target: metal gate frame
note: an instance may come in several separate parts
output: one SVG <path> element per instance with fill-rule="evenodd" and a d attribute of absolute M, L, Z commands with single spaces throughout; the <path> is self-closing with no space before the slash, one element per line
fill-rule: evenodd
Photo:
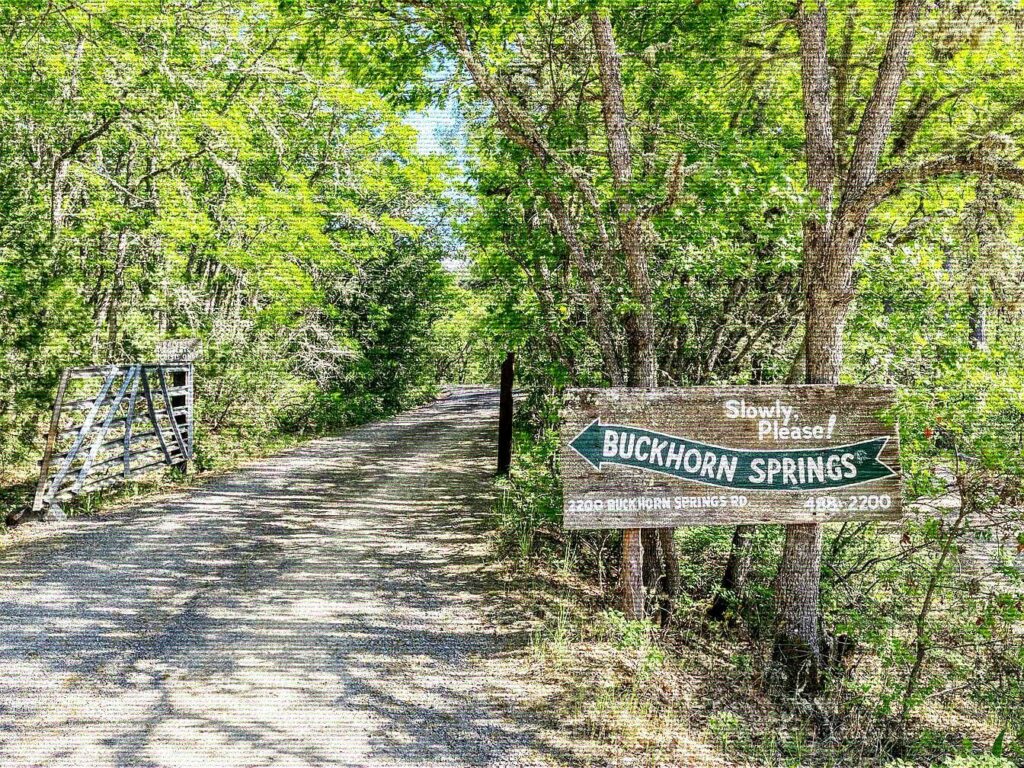
<path fill-rule="evenodd" d="M 61 377 L 52 414 L 33 507 L 36 512 L 47 506 L 54 506 L 78 494 L 102 489 L 164 466 L 173 466 L 186 469 L 194 448 L 193 401 L 193 366 L 190 361 L 160 364 L 113 365 L 66 369 Z M 99 381 L 98 391 L 90 397 L 65 402 L 70 383 L 85 380 Z M 85 414 L 62 428 L 69 414 Z M 141 422 L 144 432 L 135 429 Z"/>

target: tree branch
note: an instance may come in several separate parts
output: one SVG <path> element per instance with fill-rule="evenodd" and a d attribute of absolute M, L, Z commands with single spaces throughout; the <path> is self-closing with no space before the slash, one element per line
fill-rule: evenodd
<path fill-rule="evenodd" d="M 610 19 L 606 12 L 595 11 L 591 15 L 591 27 L 599 62 L 599 72 L 602 89 L 602 110 L 607 136 L 607 153 L 614 186 L 618 192 L 625 192 L 632 179 L 632 149 L 626 113 L 620 66 L 620 59 L 616 46 Z"/>
<path fill-rule="evenodd" d="M 892 145 L 891 156 L 900 157 L 906 154 L 926 119 L 947 103 L 970 93 L 976 88 L 978 84 L 972 83 L 936 97 L 931 89 L 927 89 L 921 92 L 911 108 L 903 118 Z"/>
<path fill-rule="evenodd" d="M 106 133 L 111 127 L 120 117 L 123 113 L 123 109 L 119 108 L 111 115 L 105 119 L 93 129 L 76 137 L 70 144 L 67 149 L 60 154 L 58 158 L 58 162 L 72 159 L 82 147 Z"/>
<path fill-rule="evenodd" d="M 680 152 L 675 154 L 673 161 L 666 173 L 666 193 L 662 200 L 646 208 L 643 215 L 648 218 L 661 214 L 671 209 L 677 202 L 685 179 L 694 173 L 702 167 L 702 163 L 686 164 L 686 156 Z"/>
<path fill-rule="evenodd" d="M 628 347 L 630 355 L 630 384 L 651 387 L 656 387 L 658 370 L 652 297 L 653 289 L 649 269 L 651 233 L 649 222 L 636 207 L 631 186 L 633 178 L 631 141 L 626 111 L 620 59 L 608 10 L 598 9 L 590 13 L 591 25 L 601 84 L 601 102 L 605 128 L 608 161 L 615 195 L 618 243 L 623 253 L 626 273 L 633 298 L 639 307 L 625 318 L 630 341 Z"/>
<path fill-rule="evenodd" d="M 835 91 L 832 111 L 835 154 L 839 174 L 843 173 L 850 114 L 848 102 L 849 79 L 855 29 L 858 12 L 858 4 L 855 0 L 847 7 L 843 39 L 838 58 L 834 65 L 835 75 Z"/>
<path fill-rule="evenodd" d="M 591 206 L 597 210 L 601 207 L 595 188 L 584 175 L 556 153 L 541 134 L 533 119 L 521 108 L 510 100 L 486 70 L 473 51 L 464 26 L 461 22 L 453 21 L 452 25 L 455 36 L 457 53 L 465 65 L 476 87 L 493 105 L 498 124 L 507 137 L 543 162 L 550 163 L 571 179 Z"/>
<path fill-rule="evenodd" d="M 964 151 L 970 150 L 968 145 L 993 133 L 1001 131 L 1015 118 L 1019 117 L 1024 111 L 1024 99 L 1018 99 L 1007 105 L 997 113 L 976 127 L 970 127 L 964 132 L 967 136 L 958 148 Z"/>
<path fill-rule="evenodd" d="M 844 192 L 844 197 L 858 197 L 875 178 L 884 144 L 891 131 L 892 121 L 896 102 L 901 86 L 906 76 L 908 61 L 923 0 L 897 0 L 891 29 L 872 94 L 865 109 L 857 135 Z"/>
<path fill-rule="evenodd" d="M 195 152 L 177 159 L 164 166 L 148 172 L 140 177 L 136 185 L 137 187 L 150 180 L 173 170 L 177 167 L 192 160 L 199 158 L 208 151 L 208 147 L 204 145 L 201 149 Z"/>
<path fill-rule="evenodd" d="M 801 61 L 808 183 L 811 189 L 819 195 L 819 202 L 826 219 L 831 208 L 832 191 L 835 175 L 835 156 L 833 140 L 831 110 L 829 95 L 829 78 L 827 48 L 827 13 L 825 1 L 820 0 L 817 9 L 811 13 L 801 10 L 797 17 L 797 28 L 800 41 L 800 57 Z"/>
<path fill-rule="evenodd" d="M 974 151 L 970 153 L 947 156 L 924 162 L 899 166 L 884 171 L 855 199 L 846 206 L 846 215 L 853 222 L 863 222 L 877 205 L 910 182 L 919 181 L 960 173 L 982 174 L 995 178 L 1024 184 L 1024 169 L 1004 159 Z"/>

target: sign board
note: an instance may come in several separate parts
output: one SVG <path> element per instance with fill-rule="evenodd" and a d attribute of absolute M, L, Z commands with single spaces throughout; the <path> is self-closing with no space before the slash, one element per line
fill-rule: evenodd
<path fill-rule="evenodd" d="M 161 363 L 182 362 L 194 362 L 202 355 L 202 344 L 199 339 L 191 338 L 184 338 L 159 341 L 156 346 L 156 360 Z"/>
<path fill-rule="evenodd" d="M 671 527 L 681 525 L 760 523 L 815 523 L 846 520 L 897 519 L 901 516 L 901 488 L 897 429 L 882 417 L 893 401 L 892 388 L 805 385 L 799 386 L 702 387 L 673 389 L 569 389 L 562 416 L 561 468 L 564 485 L 564 525 L 571 529 Z"/>

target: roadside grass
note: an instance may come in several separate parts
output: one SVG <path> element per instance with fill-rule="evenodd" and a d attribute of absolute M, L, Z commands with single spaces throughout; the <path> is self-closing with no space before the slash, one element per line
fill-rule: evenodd
<path fill-rule="evenodd" d="M 768 526 L 757 533 L 748 589 L 732 612 L 732 621 L 711 621 L 706 615 L 727 555 L 731 530 L 710 527 L 680 529 L 677 536 L 681 554 L 683 590 L 669 626 L 627 621 L 615 608 L 615 536 L 607 532 L 571 533 L 559 527 L 561 498 L 544 441 L 519 433 L 511 476 L 498 481 L 499 497 L 494 511 L 495 557 L 505 574 L 506 594 L 514 594 L 535 623 L 527 653 L 540 681 L 562 692 L 553 698 L 551 715 L 573 731 L 604 744 L 608 765 L 661 766 L 773 766 L 821 768 L 880 766 L 887 768 L 1012 768 L 1020 745 L 964 690 L 927 700 L 916 710 L 908 731 L 896 734 L 893 718 L 878 705 L 900 688 L 872 645 L 859 646 L 855 661 L 834 684 L 830 697 L 808 702 L 780 697 L 765 677 L 770 661 L 771 583 L 779 534 Z M 881 645 L 896 639 L 879 636 Z"/>
<path fill-rule="evenodd" d="M 308 419 L 298 427 L 281 424 L 278 416 L 268 415 L 262 420 L 223 426 L 214 431 L 205 428 L 202 419 L 197 419 L 195 452 L 187 474 L 170 468 L 160 468 L 124 483 L 74 497 L 62 504 L 63 511 L 70 517 L 92 515 L 113 510 L 139 501 L 199 485 L 251 462 L 279 453 L 316 438 L 330 436 L 391 415 L 378 410 L 350 407 L 342 419 L 331 426 L 318 425 L 315 419 Z M 16 526 L 8 523 L 34 519 L 30 512 L 39 476 L 38 462 L 32 461 L 4 468 L 0 476 L 0 548 L 18 539 Z M 415 407 L 444 395 L 435 386 L 418 391 L 409 407 Z M 40 434 L 39 447 L 33 454 L 37 459 L 42 450 Z"/>
<path fill-rule="evenodd" d="M 228 430 L 212 435 L 197 435 L 196 454 L 187 474 L 171 468 L 160 468 L 122 484 L 76 496 L 61 505 L 67 517 L 89 516 L 112 511 L 144 499 L 150 499 L 199 485 L 254 461 L 294 447 L 310 439 L 310 435 L 294 435 L 280 432 L 261 435 L 260 440 L 251 440 L 240 430 Z M 8 527 L 6 523 L 13 515 L 28 521 L 33 519 L 29 513 L 38 481 L 38 468 L 24 464 L 10 472 L 8 482 L 0 490 L 0 548 L 17 540 L 19 526 Z"/>
<path fill-rule="evenodd" d="M 884 756 L 872 717 L 856 723 L 857 711 L 842 713 L 841 733 L 831 733 L 836 714 L 794 707 L 773 697 L 760 672 L 766 649 L 757 641 L 723 625 L 707 623 L 697 605 L 685 610 L 668 628 L 626 620 L 612 606 L 613 600 L 597 592 L 581 575 L 542 558 L 502 558 L 507 593 L 515 592 L 524 611 L 536 619 L 526 654 L 539 681 L 562 692 L 548 701 L 555 707 L 549 714 L 566 728 L 604 745 L 608 765 L 632 765 L 641 768 L 666 768 L 670 766 L 830 766 L 884 766 L 888 768 L 1012 768 L 1017 764 L 1004 757 L 977 753 L 979 746 L 991 742 L 986 724 L 961 717 L 953 721 L 948 707 L 922 714 L 921 723 L 932 722 L 935 728 L 922 727 L 907 759 Z"/>

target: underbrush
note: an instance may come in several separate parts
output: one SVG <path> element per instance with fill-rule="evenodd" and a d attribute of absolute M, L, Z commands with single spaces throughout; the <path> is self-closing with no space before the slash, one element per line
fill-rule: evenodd
<path fill-rule="evenodd" d="M 748 539 L 742 589 L 728 595 L 728 609 L 721 621 L 708 617 L 732 543 L 733 528 L 699 527 L 678 529 L 682 591 L 666 626 L 625 620 L 617 611 L 614 590 L 620 537 L 613 531 L 569 532 L 560 528 L 561 494 L 555 464 L 558 439 L 552 429 L 518 429 L 510 476 L 501 480 L 495 519 L 501 556 L 544 621 L 530 645 L 547 676 L 565 691 L 557 716 L 580 732 L 606 743 L 617 759 L 636 759 L 635 765 L 863 766 L 969 768 L 1005 768 L 1024 763 L 1024 653 L 1020 591 L 987 592 L 941 552 L 965 545 L 949 522 L 912 514 L 903 525 L 859 524 L 829 526 L 824 550 L 822 605 L 829 663 L 824 692 L 812 700 L 788 698 L 772 688 L 768 676 L 774 608 L 772 583 L 783 533 L 778 525 L 754 528 Z"/>
<path fill-rule="evenodd" d="M 70 517 L 91 515 L 112 507 L 130 503 L 144 497 L 185 488 L 237 467 L 244 462 L 268 456 L 301 443 L 304 438 L 298 435 L 277 433 L 264 437 L 259 441 L 245 439 L 244 435 L 229 432 L 215 435 L 197 434 L 195 455 L 188 474 L 172 468 L 159 469 L 125 483 L 89 493 L 80 494 L 61 504 L 63 512 Z M 20 521 L 31 507 L 38 479 L 33 467 L 24 466 L 17 475 L 18 480 L 0 488 L 0 509 L 6 513 L 0 517 L 0 535 L 10 531 L 6 523 Z"/>
<path fill-rule="evenodd" d="M 171 468 L 161 468 L 124 484 L 117 484 L 101 490 L 76 496 L 62 504 L 62 511 L 70 517 L 92 514 L 151 495 L 184 488 L 233 469 L 246 462 L 273 455 L 315 437 L 335 434 L 344 429 L 391 415 L 395 408 L 389 408 L 378 400 L 327 396 L 305 397 L 296 405 L 286 399 L 259 407 L 252 402 L 224 404 L 225 396 L 199 390 L 194 455 L 187 474 Z M 24 460 L 15 466 L 5 467 L 0 480 L 0 535 L 8 533 L 14 525 L 29 516 L 38 480 L 38 468 L 35 462 Z M 436 394 L 436 387 L 421 387 L 408 394 L 400 407 L 407 407 L 430 400 Z M 33 451 L 25 451 L 28 456 L 41 455 L 41 437 Z"/>

